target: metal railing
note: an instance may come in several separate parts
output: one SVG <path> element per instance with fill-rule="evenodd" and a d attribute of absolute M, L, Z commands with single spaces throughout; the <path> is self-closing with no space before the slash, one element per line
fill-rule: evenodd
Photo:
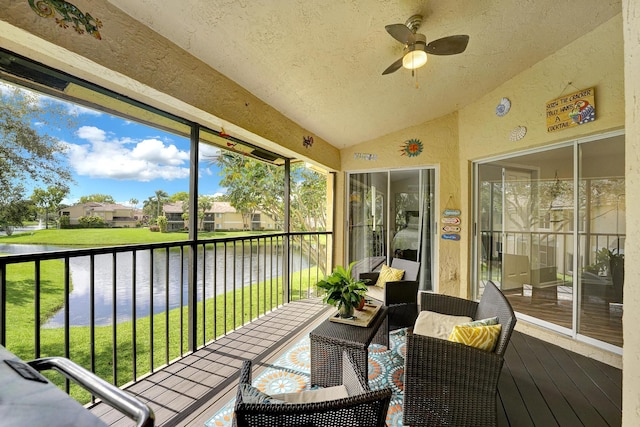
<path fill-rule="evenodd" d="M 543 231 L 531 232 L 509 231 L 481 231 L 481 261 L 485 269 L 482 279 L 491 279 L 500 278 L 502 274 L 502 254 L 528 255 L 530 264 L 535 261 L 538 265 L 528 267 L 558 266 L 558 272 L 564 276 L 562 280 L 569 280 L 573 273 L 573 257 L 580 256 L 578 267 L 584 268 L 596 261 L 598 251 L 604 248 L 614 251 L 623 251 L 625 234 L 597 233 L 578 233 L 578 248 L 574 248 L 574 232 L 553 232 Z"/>
<path fill-rule="evenodd" d="M 291 301 L 316 296 L 314 285 L 331 267 L 328 255 L 332 244 L 332 233 L 327 232 L 261 234 L 243 237 L 81 249 L 67 249 L 36 253 L 17 254 L 0 257 L 0 343 L 24 360 L 56 356 L 68 358 L 117 387 L 130 384 L 276 308 Z M 72 390 L 74 397 L 84 402 L 94 398 Z M 70 392 L 70 382 L 59 378 L 56 382 Z"/>

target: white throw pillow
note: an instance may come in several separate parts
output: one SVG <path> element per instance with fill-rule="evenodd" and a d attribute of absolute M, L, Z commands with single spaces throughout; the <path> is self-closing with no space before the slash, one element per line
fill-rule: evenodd
<path fill-rule="evenodd" d="M 447 340 L 453 329 L 454 326 L 473 321 L 472 317 L 464 316 L 457 316 L 447 315 L 429 311 L 421 311 L 415 323 L 413 333 L 416 334 Z"/>

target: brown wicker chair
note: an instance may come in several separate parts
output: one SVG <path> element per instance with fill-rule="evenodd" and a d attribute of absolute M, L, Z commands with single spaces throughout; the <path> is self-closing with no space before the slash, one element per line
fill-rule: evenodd
<path fill-rule="evenodd" d="M 369 389 L 367 379 L 357 370 L 351 356 L 346 351 L 343 355 L 343 384 L 346 388 L 349 397 L 312 403 L 264 403 L 260 404 L 243 402 L 243 397 L 239 386 L 234 409 L 235 413 L 233 425 L 241 427 L 258 426 L 275 426 L 286 427 L 301 426 L 310 427 L 314 426 L 381 427 L 386 426 L 385 422 L 392 392 L 390 388 L 373 391 Z M 240 372 L 239 384 L 251 384 L 251 361 L 245 361 Z"/>
<path fill-rule="evenodd" d="M 419 284 L 418 279 L 420 266 L 419 262 L 412 261 L 398 258 L 394 258 L 391 263 L 391 267 L 406 271 L 401 281 L 387 282 L 384 289 L 376 288 L 374 286 L 378 279 L 379 272 L 359 273 L 359 279 L 364 280 L 371 291 L 379 291 L 375 293 L 367 293 L 368 296 L 377 300 L 389 307 L 388 321 L 389 323 L 389 330 L 412 326 L 415 322 L 418 315 L 418 310 L 417 297 Z"/>
<path fill-rule="evenodd" d="M 428 310 L 450 315 L 468 316 L 475 320 L 496 316 L 502 327 L 500 336 L 494 351 L 489 352 L 446 340 L 408 333 L 405 371 L 403 421 L 405 425 L 420 426 L 472 426 L 476 427 L 496 425 L 497 410 L 496 405 L 498 379 L 503 365 L 503 357 L 516 322 L 516 317 L 509 302 L 499 289 L 489 281 L 479 302 L 449 296 L 434 294 L 421 294 L 421 310 Z"/>

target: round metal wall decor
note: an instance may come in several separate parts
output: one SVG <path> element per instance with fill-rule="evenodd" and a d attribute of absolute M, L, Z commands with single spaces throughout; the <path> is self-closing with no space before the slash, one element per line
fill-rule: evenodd
<path fill-rule="evenodd" d="M 402 155 L 406 155 L 410 157 L 414 157 L 420 155 L 423 150 L 423 145 L 421 141 L 417 139 L 413 139 L 406 140 L 403 145 L 401 149 Z"/>
<path fill-rule="evenodd" d="M 501 117 L 505 115 L 509 112 L 511 104 L 509 99 L 505 97 L 503 97 L 500 102 L 496 107 L 496 116 Z"/>

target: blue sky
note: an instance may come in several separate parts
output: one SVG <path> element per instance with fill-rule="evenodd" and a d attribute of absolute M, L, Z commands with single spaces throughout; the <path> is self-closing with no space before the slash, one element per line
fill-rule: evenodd
<path fill-rule="evenodd" d="M 111 195 L 118 203 L 129 204 L 130 199 L 137 199 L 140 208 L 143 201 L 154 195 L 157 190 L 163 190 L 170 195 L 182 191 L 189 192 L 189 139 L 138 123 L 62 101 L 55 100 L 62 103 L 73 119 L 75 125 L 69 129 L 53 128 L 41 130 L 57 138 L 68 146 L 67 158 L 73 175 L 76 182 L 70 185 L 71 190 L 64 203 L 74 203 L 82 196 L 98 193 Z M 213 195 L 225 192 L 218 185 L 220 180 L 219 169 L 214 166 L 208 165 L 199 171 L 199 184 L 200 194 Z M 201 154 L 213 154 L 218 150 L 205 146 L 200 147 Z"/>

